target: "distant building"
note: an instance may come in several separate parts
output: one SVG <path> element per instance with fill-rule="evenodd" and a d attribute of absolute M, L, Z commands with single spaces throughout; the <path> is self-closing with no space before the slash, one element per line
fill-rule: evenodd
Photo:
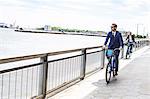
<path fill-rule="evenodd" d="M 107 32 L 101 31 L 97 31 L 100 36 L 105 36 L 103 37 L 107 36 Z"/>
<path fill-rule="evenodd" d="M 51 31 L 52 29 L 53 28 L 49 25 L 45 25 L 44 28 L 45 31 Z"/>

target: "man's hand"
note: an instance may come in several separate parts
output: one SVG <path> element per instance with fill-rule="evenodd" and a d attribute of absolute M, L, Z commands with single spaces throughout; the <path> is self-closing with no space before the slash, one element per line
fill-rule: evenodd
<path fill-rule="evenodd" d="M 106 45 L 103 45 L 102 49 L 106 49 Z"/>
<path fill-rule="evenodd" d="M 125 46 L 128 42 L 128 40 L 125 40 L 124 42 Z"/>
<path fill-rule="evenodd" d="M 122 50 L 124 48 L 120 47 L 119 50 Z"/>

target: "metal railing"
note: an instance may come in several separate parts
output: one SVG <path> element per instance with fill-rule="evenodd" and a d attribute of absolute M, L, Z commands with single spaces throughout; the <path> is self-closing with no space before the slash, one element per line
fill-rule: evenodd
<path fill-rule="evenodd" d="M 66 85 L 77 80 L 79 81 L 84 79 L 85 75 L 95 70 L 100 69 L 102 65 L 101 64 L 100 59 L 102 51 L 101 46 L 96 46 L 98 47 L 93 47 L 77 49 L 65 51 L 56 52 L 33 55 L 18 57 L 4 59 L 0 59 L 0 66 L 7 66 L 8 68 L 0 70 L 0 99 L 20 99 L 41 98 L 45 98 L 47 94 L 52 93 L 54 93 L 57 89 L 61 88 Z M 27 61 L 25 60 L 29 60 L 32 61 L 28 63 L 24 65 L 24 61 Z M 31 62 L 33 61 L 31 60 L 36 59 L 36 61 Z M 17 63 L 17 62 L 22 62 L 18 64 Z"/>
<path fill-rule="evenodd" d="M 51 96 L 62 90 L 70 85 L 74 84 L 74 83 L 84 79 L 85 76 L 90 73 L 102 69 L 100 68 L 104 68 L 105 62 L 105 52 L 102 48 L 102 46 L 96 46 L 98 47 L 93 47 L 77 49 L 57 52 L 47 53 L 32 55 L 17 57 L 4 59 L 0 59 L 0 66 L 6 66 L 9 68 L 3 69 L 3 67 L 0 71 L 0 99 L 27 99 L 34 98 L 43 99 L 47 97 Z M 149 44 L 149 40 L 143 41 L 145 40 L 141 41 L 138 41 L 135 46 L 136 48 L 137 49 L 141 47 Z M 121 59 L 125 55 L 122 51 Z M 30 62 L 25 62 L 26 60 L 30 60 Z"/>
<path fill-rule="evenodd" d="M 133 51 L 135 51 L 142 47 L 150 45 L 150 41 L 148 40 L 139 40 L 137 41 L 136 41 L 133 47 Z M 120 55 L 120 58 L 124 58 L 124 57 L 126 54 L 127 46 L 124 46 L 124 47 Z"/>

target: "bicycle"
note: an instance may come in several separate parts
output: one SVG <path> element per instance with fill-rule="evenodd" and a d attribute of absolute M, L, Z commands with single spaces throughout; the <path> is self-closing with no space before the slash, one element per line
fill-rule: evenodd
<path fill-rule="evenodd" d="M 131 48 L 133 44 L 132 42 L 128 42 L 127 45 L 126 58 L 127 59 L 131 57 L 131 52 L 132 54 L 131 50 L 132 52 Z"/>
<path fill-rule="evenodd" d="M 106 54 L 106 55 L 108 59 L 108 64 L 107 64 L 105 77 L 107 85 L 110 81 L 111 79 L 111 78 L 112 74 L 114 78 L 116 76 L 115 73 L 116 66 L 115 65 L 115 59 L 116 61 L 115 56 L 115 51 L 120 49 L 118 48 L 117 48 L 113 50 L 111 49 L 107 49 Z"/>

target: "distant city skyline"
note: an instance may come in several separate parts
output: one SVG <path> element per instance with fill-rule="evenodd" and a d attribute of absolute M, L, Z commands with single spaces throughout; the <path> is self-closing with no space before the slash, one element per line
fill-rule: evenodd
<path fill-rule="evenodd" d="M 148 0 L 0 0 L 0 23 L 2 22 L 7 23 L 14 24 L 18 25 L 22 27 L 38 27 L 46 25 L 57 26 L 68 28 L 84 29 L 93 30 L 99 30 L 106 31 L 106 32 L 110 31 L 110 27 L 111 23 L 117 23 L 118 25 L 118 30 L 124 31 L 131 31 L 135 33 L 137 33 L 137 27 L 138 29 L 138 33 L 144 34 L 141 32 L 150 32 L 150 28 L 149 30 L 150 24 L 150 1 Z M 138 24 L 143 24 L 141 25 Z"/>

